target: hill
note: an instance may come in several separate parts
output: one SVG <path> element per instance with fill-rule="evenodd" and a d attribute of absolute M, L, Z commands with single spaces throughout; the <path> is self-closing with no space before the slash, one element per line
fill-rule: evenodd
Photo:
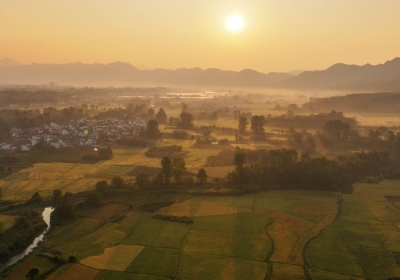
<path fill-rule="evenodd" d="M 279 85 L 286 88 L 305 89 L 326 89 L 349 90 L 383 91 L 394 91 L 400 89 L 400 58 L 396 58 L 383 64 L 373 65 L 367 64 L 362 66 L 350 65 L 339 63 L 332 66 L 325 70 L 317 71 L 305 71 L 294 77 L 284 80 Z"/>
<path fill-rule="evenodd" d="M 0 83 L 7 84 L 39 84 L 53 82 L 58 84 L 84 86 L 82 85 L 105 86 L 131 85 L 143 83 L 157 85 L 185 85 L 208 86 L 247 87 L 270 87 L 285 79 L 292 77 L 292 75 L 285 73 L 263 73 L 248 69 L 243 70 L 239 72 L 223 70 L 211 68 L 205 70 L 198 68 L 188 69 L 184 68 L 173 70 L 164 69 L 144 70 L 140 70 L 128 63 L 118 62 L 106 64 L 85 64 L 79 63 L 57 64 L 39 64 L 35 63 L 28 65 L 13 64 L 8 60 L 0 60 Z"/>

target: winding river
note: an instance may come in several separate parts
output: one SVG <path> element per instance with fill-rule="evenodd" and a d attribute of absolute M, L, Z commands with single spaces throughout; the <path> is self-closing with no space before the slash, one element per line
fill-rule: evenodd
<path fill-rule="evenodd" d="M 34 240 L 25 250 L 9 259 L 7 262 L 0 264 L 0 270 L 1 270 L 9 266 L 14 264 L 32 251 L 37 246 L 39 242 L 43 241 L 44 237 L 44 236 L 48 231 L 50 228 L 50 216 L 54 209 L 53 207 L 46 207 L 42 213 L 43 219 L 46 224 L 47 224 L 47 227 L 44 232 L 35 238 Z"/>

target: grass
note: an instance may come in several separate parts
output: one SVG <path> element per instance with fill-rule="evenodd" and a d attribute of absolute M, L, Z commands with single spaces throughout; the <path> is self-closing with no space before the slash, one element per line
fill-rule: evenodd
<path fill-rule="evenodd" d="M 130 236 L 123 240 L 121 244 L 130 245 L 137 245 L 157 247 L 166 248 L 180 248 L 186 235 L 190 229 L 191 225 L 179 223 L 175 223 L 154 219 L 149 216 L 145 216 L 140 222 Z"/>
<path fill-rule="evenodd" d="M 192 253 L 214 255 L 263 261 L 264 261 L 271 248 L 271 243 L 268 237 L 264 234 L 243 234 L 220 232 L 214 232 L 191 230 L 184 242 L 183 252 L 188 253 Z"/>
<path fill-rule="evenodd" d="M 181 255 L 180 269 L 176 278 L 178 280 L 191 280 L 206 279 L 221 280 L 225 279 L 234 280 L 264 280 L 267 269 L 267 264 L 263 262 L 231 258 L 227 257 L 198 254 L 185 253 Z"/>
<path fill-rule="evenodd" d="M 99 271 L 94 269 L 83 266 L 79 264 L 67 264 L 62 266 L 62 267 L 58 269 L 48 277 L 45 279 L 52 280 L 79 280 L 83 279 L 88 280 L 92 280 L 96 279 L 96 278 L 99 273 Z"/>
<path fill-rule="evenodd" d="M 265 233 L 265 228 L 271 223 L 271 219 L 262 214 L 251 212 L 245 212 L 236 214 L 224 215 L 206 216 L 194 217 L 194 222 L 193 229 L 196 230 L 206 231 L 221 232 L 235 233 L 252 234 L 261 234 Z"/>
<path fill-rule="evenodd" d="M 127 272 L 152 275 L 162 276 L 170 278 L 174 278 L 174 277 L 177 272 L 179 260 L 180 251 L 176 249 L 161 248 L 149 247 L 145 247 L 142 251 L 129 266 L 126 270 Z"/>
<path fill-rule="evenodd" d="M 105 248 L 104 253 L 100 255 L 96 256 L 92 256 L 84 259 L 79 262 L 86 266 L 94 268 L 99 270 L 118 271 L 125 271 L 131 263 L 141 252 L 144 248 L 143 246 L 125 245 L 119 245 L 109 248 Z"/>

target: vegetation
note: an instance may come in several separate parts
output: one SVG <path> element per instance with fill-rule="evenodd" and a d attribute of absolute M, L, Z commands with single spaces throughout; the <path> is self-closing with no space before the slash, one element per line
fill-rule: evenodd
<path fill-rule="evenodd" d="M 0 245 L 0 262 L 5 262 L 12 256 L 21 251 L 31 243 L 37 235 L 43 231 L 46 225 L 43 220 L 40 212 L 34 210 L 30 210 L 26 209 L 21 214 L 15 221 L 15 225 L 10 229 L 6 231 L 1 234 Z"/>

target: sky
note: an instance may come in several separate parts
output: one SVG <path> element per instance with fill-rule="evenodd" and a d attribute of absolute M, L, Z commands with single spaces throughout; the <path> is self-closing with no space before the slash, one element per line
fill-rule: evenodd
<path fill-rule="evenodd" d="M 232 70 L 252 69 L 263 72 L 284 72 L 296 69 L 307 70 L 324 69 L 336 63 L 359 64 L 378 64 L 400 56 L 400 0 L 200 0 L 21 0 L 0 0 L 0 58 L 9 57 L 25 64 L 35 63 L 108 63 L 118 61 L 128 62 L 135 66 L 144 65 L 151 68 L 216 68 Z M 238 32 L 231 32 L 225 25 L 226 19 L 233 14 L 238 14 L 243 18 L 244 28 Z"/>

